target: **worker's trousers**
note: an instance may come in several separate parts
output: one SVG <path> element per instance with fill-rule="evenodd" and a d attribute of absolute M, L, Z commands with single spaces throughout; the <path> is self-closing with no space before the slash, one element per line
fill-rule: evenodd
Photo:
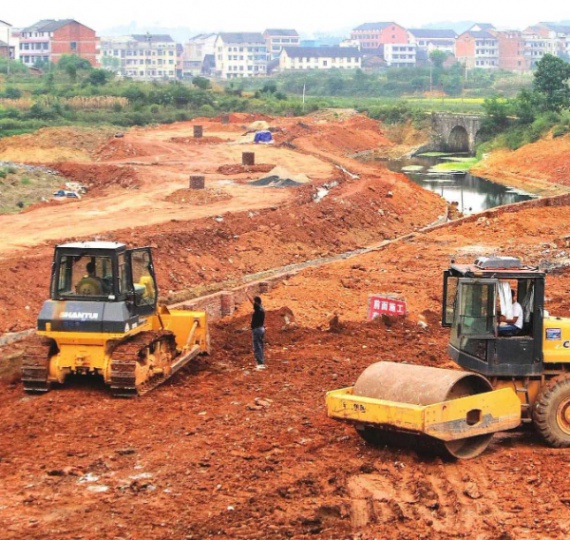
<path fill-rule="evenodd" d="M 260 327 L 252 329 L 253 349 L 254 354 L 256 361 L 258 365 L 264 364 L 265 361 L 264 356 L 264 347 L 265 327 Z"/>

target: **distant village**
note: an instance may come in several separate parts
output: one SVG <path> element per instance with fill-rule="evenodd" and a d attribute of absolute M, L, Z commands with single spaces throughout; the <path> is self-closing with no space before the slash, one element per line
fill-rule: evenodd
<path fill-rule="evenodd" d="M 266 76 L 280 72 L 307 70 L 353 69 L 374 70 L 391 67 L 408 67 L 429 65 L 433 58 L 432 51 L 441 51 L 446 56 L 438 55 L 448 65 L 458 62 L 467 69 L 504 70 L 518 72 L 529 72 L 546 53 L 570 60 L 570 26 L 544 22 L 533 25 L 523 30 L 498 30 L 491 24 L 476 24 L 461 34 L 449 29 L 408 29 L 394 22 L 365 23 L 353 29 L 348 37 L 336 45 L 323 46 L 314 40 L 303 40 L 295 29 L 267 29 L 263 32 L 222 32 L 196 35 L 183 44 L 177 43 L 169 35 L 148 33 L 120 36 L 98 36 L 95 30 L 75 20 L 43 20 L 24 28 L 18 28 L 0 19 L 0 56 L 18 61 L 31 68 L 58 62 L 62 55 L 74 54 L 86 59 L 95 67 L 102 67 L 134 80 L 174 80 L 202 76 L 229 79 Z"/>

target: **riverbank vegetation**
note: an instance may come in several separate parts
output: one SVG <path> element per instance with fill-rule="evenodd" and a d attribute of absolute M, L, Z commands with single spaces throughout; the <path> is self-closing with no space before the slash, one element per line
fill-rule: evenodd
<path fill-rule="evenodd" d="M 554 138 L 570 133 L 570 64 L 555 56 L 545 55 L 538 63 L 533 79 L 532 86 L 528 89 L 523 89 L 513 98 L 501 98 L 496 96 L 485 100 L 483 107 L 485 114 L 483 130 L 489 141 L 479 146 L 478 152 L 483 153 L 499 147 L 505 147 L 513 150 L 536 141 L 550 131 Z"/>

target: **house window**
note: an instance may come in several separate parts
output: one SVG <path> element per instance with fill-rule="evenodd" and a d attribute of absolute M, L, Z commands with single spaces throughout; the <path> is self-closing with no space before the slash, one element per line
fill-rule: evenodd
<path fill-rule="evenodd" d="M 77 50 L 77 42 L 70 42 L 70 50 L 75 51 Z"/>

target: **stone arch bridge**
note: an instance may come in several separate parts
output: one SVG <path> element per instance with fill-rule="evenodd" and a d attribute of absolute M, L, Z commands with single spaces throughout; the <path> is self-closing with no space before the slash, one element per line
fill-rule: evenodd
<path fill-rule="evenodd" d="M 441 113 L 432 113 L 432 131 L 434 135 L 435 142 L 442 151 L 455 152 L 465 152 L 474 153 L 482 123 L 483 116 L 473 115 Z"/>

